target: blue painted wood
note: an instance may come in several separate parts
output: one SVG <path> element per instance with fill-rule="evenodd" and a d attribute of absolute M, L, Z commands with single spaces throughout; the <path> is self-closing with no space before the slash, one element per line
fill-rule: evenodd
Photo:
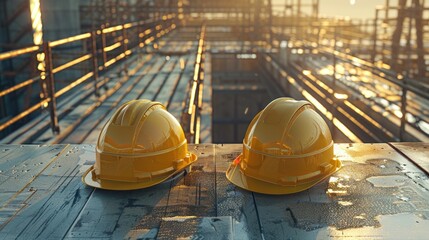
<path fill-rule="evenodd" d="M 344 165 L 339 171 L 320 183 L 306 191 L 294 194 L 278 196 L 255 194 L 255 199 L 261 223 L 262 233 L 266 239 L 312 239 L 319 238 L 323 239 L 343 237 L 360 238 L 401 239 L 405 238 L 420 239 L 425 238 L 421 235 L 422 226 L 429 226 L 429 221 L 424 219 L 428 214 L 420 212 L 424 209 L 429 209 L 429 191 L 422 184 L 428 185 L 429 180 L 414 174 L 420 171 L 397 152 L 386 144 L 341 144 L 335 146 L 335 154 L 342 160 Z M 396 230 L 402 226 L 407 225 L 415 229 L 415 233 L 409 229 Z M 406 221 L 407 218 L 413 219 L 412 215 L 417 219 L 413 222 Z M 410 211 L 414 213 L 409 216 Z"/>
<path fill-rule="evenodd" d="M 248 239 L 262 239 L 259 227 L 259 222 L 253 197 L 251 192 L 238 188 L 231 184 L 226 178 L 225 173 L 231 163 L 240 153 L 242 149 L 242 144 L 232 144 L 224 145 L 219 144 L 215 146 L 216 175 L 217 207 L 217 216 L 231 216 L 233 221 L 233 235 L 235 238 Z"/>
<path fill-rule="evenodd" d="M 51 162 L 34 180 L 30 181 L 16 197 L 16 199 L 25 200 L 21 202 L 22 208 L 14 215 L 7 220 L 6 225 L 2 225 L 0 231 L 0 238 L 11 239 L 59 239 L 63 238 L 85 204 L 93 189 L 85 187 L 80 180 L 82 172 L 81 169 L 83 163 L 88 159 L 93 159 L 94 152 L 91 148 L 83 146 L 74 146 L 68 145 L 60 155 Z M 59 146 L 46 147 L 41 147 L 45 150 L 51 150 Z M 33 193 L 28 197 L 29 191 Z"/>
<path fill-rule="evenodd" d="M 189 85 L 192 80 L 192 75 L 193 77 L 195 58 L 196 58 L 193 53 L 185 62 L 185 68 L 177 86 L 171 101 L 168 107 L 168 111 L 174 116 L 178 119 L 180 120 L 185 106 L 185 101 L 187 97 L 189 97 Z"/>
<path fill-rule="evenodd" d="M 24 165 L 42 160 L 43 164 L 33 169 L 39 172 L 33 179 L 31 171 L 21 172 L 16 180 L 0 183 L 0 188 L 17 186 L 0 209 L 0 239 L 117 239 L 168 238 L 174 236 L 208 236 L 219 233 L 219 229 L 235 239 L 324 238 L 396 238 L 425 239 L 429 222 L 429 177 L 400 153 L 387 144 L 335 144 L 335 154 L 343 161 L 344 167 L 328 179 L 306 191 L 296 194 L 275 196 L 252 193 L 232 185 L 225 177 L 225 172 L 230 163 L 241 152 L 242 144 L 208 145 L 189 145 L 189 149 L 199 155 L 199 160 L 194 164 L 191 172 L 185 176 L 181 175 L 154 187 L 133 191 L 105 191 L 85 186 L 80 179 L 84 171 L 95 163 L 95 145 L 64 145 L 11 147 L 10 153 L 1 152 L 9 147 L 0 146 L 0 156 L 7 156 L 0 163 L 6 169 L 23 169 Z M 419 143 L 402 144 L 414 150 L 426 145 Z M 412 159 L 415 153 L 408 151 L 407 155 Z M 16 166 L 10 163 L 10 159 L 16 159 Z M 216 217 L 222 220 L 212 222 Z"/>
<path fill-rule="evenodd" d="M 154 78 L 157 78 L 158 72 L 164 72 L 165 64 L 163 57 L 155 56 L 149 63 L 147 68 L 144 68 L 143 71 L 140 71 L 136 74 L 139 76 L 139 80 L 134 85 L 127 89 L 125 89 L 126 93 L 122 97 L 118 103 L 115 103 L 115 107 L 118 107 L 128 101 L 141 98 L 140 95 L 142 95 L 151 84 Z M 100 111 L 96 116 L 102 116 L 102 120 L 93 121 L 89 123 L 91 127 L 87 127 L 81 131 L 85 132 L 86 130 L 85 137 L 81 142 L 90 143 L 96 143 L 99 134 L 102 128 L 109 118 L 113 113 L 115 108 L 111 108 L 108 113 Z M 83 135 L 78 133 L 72 133 L 72 135 Z M 152 96 L 148 99 L 150 99 L 154 96 Z"/>
<path fill-rule="evenodd" d="M 1 144 L 0 144 L 0 164 L 8 159 L 7 156 L 11 154 L 13 150 L 20 147 L 20 145 Z M 0 168 L 0 170 L 4 170 L 2 169 Z"/>
<path fill-rule="evenodd" d="M 168 204 L 165 216 L 171 217 L 172 216 L 208 216 L 206 217 L 216 216 L 216 177 L 214 155 L 214 145 L 211 144 L 207 145 L 200 144 L 202 145 L 189 145 L 187 150 L 197 153 L 199 160 L 192 164 L 191 171 L 187 174 L 176 185 L 172 186 L 168 200 Z"/>
<path fill-rule="evenodd" d="M 1 226 L 11 216 L 20 210 L 20 201 L 15 201 L 17 194 L 23 191 L 25 187 L 35 179 L 47 166 L 51 164 L 64 149 L 66 145 L 57 145 L 49 148 L 36 145 L 22 145 L 15 147 L 11 146 L 11 148 L 3 148 L 6 149 L 11 149 L 3 153 L 0 163 L 0 224 Z M 18 203 L 18 206 L 13 205 Z"/>
<path fill-rule="evenodd" d="M 104 123 L 113 113 L 115 108 L 118 107 L 118 103 L 129 93 L 142 78 L 143 77 L 137 73 L 144 72 L 149 69 L 153 66 L 153 57 L 147 57 L 141 62 L 132 70 L 135 74 L 130 75 L 130 79 L 119 89 L 103 102 L 75 129 L 73 131 L 70 135 L 62 140 L 62 142 L 69 143 L 81 143 L 90 135 L 97 125 L 104 125 Z M 80 114 L 77 110 L 75 114 Z M 89 143 L 97 143 L 95 141 Z M 101 131 L 97 131 L 97 134 Z"/>
<path fill-rule="evenodd" d="M 233 228 L 232 219 L 230 216 L 212 217 L 181 216 L 176 216 L 174 217 L 164 217 L 161 222 L 160 226 L 160 230 L 157 236 L 157 239 L 202 239 L 213 240 L 222 239 L 226 240 L 230 239 L 234 239 L 233 232 Z"/>

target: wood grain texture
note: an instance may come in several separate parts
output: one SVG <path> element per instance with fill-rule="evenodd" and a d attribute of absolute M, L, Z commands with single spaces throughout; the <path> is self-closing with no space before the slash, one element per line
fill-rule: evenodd
<path fill-rule="evenodd" d="M 429 195 L 426 189 L 417 183 L 422 182 L 415 173 L 421 172 L 387 144 L 341 144 L 335 146 L 335 152 L 344 165 L 338 172 L 315 186 L 305 191 L 289 195 L 275 196 L 260 194 L 255 194 L 256 203 L 261 222 L 262 233 L 266 239 L 293 239 L 336 238 L 346 236 L 352 238 L 358 237 L 383 238 L 392 238 L 397 237 L 388 230 L 396 227 L 390 222 L 384 226 L 379 217 L 385 215 L 394 215 L 412 212 L 416 214 L 421 214 L 421 209 L 414 207 L 417 205 L 429 210 L 429 204 L 423 199 L 428 199 Z M 380 228 L 380 231 L 369 231 L 362 235 L 368 228 Z M 406 238 L 406 234 L 397 235 Z M 426 225 L 429 221 L 425 221 Z"/>
<path fill-rule="evenodd" d="M 403 153 L 407 158 L 411 160 L 416 164 L 428 174 L 429 174 L 429 143 L 425 143 L 419 142 L 420 143 L 410 142 L 397 142 L 395 143 L 391 143 L 391 145 L 399 151 Z"/>
<path fill-rule="evenodd" d="M 242 149 L 242 144 L 219 144 L 215 146 L 216 175 L 217 199 L 217 216 L 231 216 L 233 220 L 233 226 L 234 236 L 243 239 L 262 239 L 262 236 L 260 232 L 259 221 L 257 214 L 256 207 L 254 202 L 253 193 L 237 187 L 231 184 L 226 178 L 225 173 L 231 163 L 240 153 Z"/>
<path fill-rule="evenodd" d="M 97 126 L 103 126 L 104 124 L 118 106 L 126 97 L 132 89 L 135 89 L 137 84 L 141 82 L 144 75 L 139 74 L 144 73 L 151 69 L 153 65 L 155 60 L 151 57 L 152 58 L 145 58 L 139 63 L 139 67 L 133 71 L 137 72 L 129 77 L 131 78 L 119 89 L 103 102 L 85 119 L 75 128 L 71 134 L 62 140 L 62 142 L 73 143 L 80 143 L 85 142 L 95 144 L 96 140 L 89 142 L 85 141 L 90 135 L 95 134 L 98 138 L 99 129 L 97 129 Z"/>
<path fill-rule="evenodd" d="M 295 194 L 275 196 L 253 193 L 235 186 L 226 179 L 225 172 L 231 162 L 241 151 L 242 144 L 215 145 L 211 144 L 189 145 L 189 149 L 200 157 L 186 176 L 182 173 L 167 181 L 150 188 L 132 191 L 107 191 L 86 186 L 81 181 L 81 176 L 95 161 L 95 145 L 79 145 L 24 146 L 10 145 L 0 145 L 1 192 L 0 229 L 0 239 L 169 239 L 179 237 L 217 239 L 264 239 L 349 238 L 426 239 L 429 222 L 429 176 L 388 144 L 335 144 L 335 153 L 342 161 L 344 165 L 339 171 L 319 184 L 305 191 Z M 414 152 L 418 154 L 425 144 L 413 143 Z M 411 160 L 415 155 L 409 153 Z"/>
<path fill-rule="evenodd" d="M 68 145 L 49 165 L 16 196 L 16 199 L 24 200 L 21 204 L 23 205 L 17 214 L 8 219 L 7 224 L 1 227 L 0 238 L 11 239 L 19 238 L 24 239 L 59 239 L 63 238 L 86 202 L 93 189 L 85 188 L 82 184 L 80 180 L 82 173 L 80 169 L 84 160 L 93 158 L 94 152 L 83 146 L 74 146 Z M 40 147 L 45 150 L 51 150 L 61 145 Z M 27 193 L 31 193 L 30 197 Z"/>
<path fill-rule="evenodd" d="M 185 67 L 181 77 L 180 77 L 178 85 L 177 84 L 176 89 L 169 105 L 168 106 L 168 111 L 177 119 L 181 119 L 182 113 L 185 106 L 184 101 L 189 95 L 188 93 L 189 89 L 189 85 L 192 80 L 193 73 L 194 69 L 195 57 L 196 59 L 195 54 L 191 54 L 191 56 L 189 56 L 185 62 Z"/>
<path fill-rule="evenodd" d="M 22 201 L 16 199 L 19 193 L 21 193 L 27 185 L 31 183 L 38 175 L 54 161 L 65 147 L 65 145 L 56 145 L 52 147 L 42 147 L 38 145 L 24 145 L 18 146 L 15 148 L 2 148 L 10 150 L 3 152 L 0 164 L 0 204 L 1 208 L 0 213 L 0 226 L 18 211 L 20 210 L 21 203 Z M 27 197 L 21 198 L 21 200 Z"/>
<path fill-rule="evenodd" d="M 78 105 L 72 108 L 68 109 L 68 114 L 62 118 L 59 122 L 60 129 L 62 130 L 59 135 L 54 136 L 49 128 L 35 140 L 31 143 L 46 143 L 59 142 L 58 139 L 64 139 L 63 133 L 69 131 L 69 128 L 75 128 L 74 124 L 77 121 L 84 121 L 86 117 L 84 113 L 93 107 L 99 107 L 98 98 L 97 100 L 93 94 Z M 130 84 L 133 81 L 129 81 L 131 78 L 122 71 L 125 64 L 129 65 L 129 66 L 134 69 L 129 71 L 137 71 L 142 67 L 143 63 L 136 61 L 132 61 L 132 59 L 136 59 L 138 57 L 134 56 L 130 59 L 131 64 L 126 63 L 122 63 L 114 67 L 115 70 L 108 71 L 103 77 L 109 80 L 104 88 L 102 88 L 111 100 L 111 95 L 115 94 L 119 89 L 124 88 L 124 85 Z M 66 143 L 79 143 L 81 142 L 76 142 L 66 141 Z"/>
<path fill-rule="evenodd" d="M 224 239 L 222 240 L 234 239 L 233 234 L 233 230 L 232 220 L 231 216 L 215 217 L 177 216 L 179 217 L 167 217 L 163 218 L 160 225 L 160 230 L 157 239 L 204 239 L 211 240 Z"/>

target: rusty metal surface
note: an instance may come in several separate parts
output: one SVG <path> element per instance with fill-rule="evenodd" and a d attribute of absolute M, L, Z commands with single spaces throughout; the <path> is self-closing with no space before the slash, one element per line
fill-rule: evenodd
<path fill-rule="evenodd" d="M 427 161 L 427 143 L 396 143 L 391 145 L 387 144 L 340 144 L 335 146 L 335 153 L 344 162 L 344 167 L 328 179 L 308 190 L 297 194 L 278 196 L 258 194 L 237 188 L 226 180 L 225 172 L 229 164 L 241 150 L 241 144 L 216 145 L 210 144 L 188 146 L 200 157 L 187 175 L 181 174 L 170 180 L 152 188 L 133 191 L 107 191 L 86 187 L 80 180 L 80 176 L 94 161 L 94 145 L 54 145 L 48 146 L 26 145 L 0 145 L 0 239 L 30 238 L 49 239 L 86 239 L 93 238 L 116 239 L 169 239 L 173 238 L 210 239 L 315 239 L 339 238 L 360 239 L 427 239 L 427 230 L 429 226 L 429 176 L 411 161 Z"/>

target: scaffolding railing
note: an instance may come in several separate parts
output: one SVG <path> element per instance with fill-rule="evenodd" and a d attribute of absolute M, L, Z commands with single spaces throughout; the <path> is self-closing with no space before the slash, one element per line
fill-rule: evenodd
<path fill-rule="evenodd" d="M 204 24 L 201 28 L 198 43 L 198 48 L 194 67 L 194 71 L 191 83 L 189 95 L 189 99 L 187 101 L 187 107 L 185 108 L 185 112 L 182 116 L 182 121 L 185 125 L 185 128 L 189 128 L 186 132 L 190 134 L 187 137 L 188 141 L 196 144 L 200 143 L 201 117 L 200 111 L 202 107 L 203 97 L 204 69 L 205 47 L 205 30 L 206 28 Z"/>
<path fill-rule="evenodd" d="M 32 46 L 3 53 L 0 53 L 0 61 L 8 60 L 21 57 L 26 54 L 36 54 L 39 63 L 38 67 L 40 74 L 6 89 L 0 91 L 0 97 L 4 97 L 23 88 L 39 82 L 41 87 L 40 100 L 36 103 L 23 111 L 0 124 L 0 132 L 4 130 L 33 113 L 40 109 L 49 108 L 51 127 L 54 134 L 58 134 L 60 132 L 56 107 L 56 102 L 58 98 L 92 78 L 94 87 L 93 91 L 98 100 L 100 96 L 99 92 L 99 88 L 105 85 L 107 81 L 99 81 L 99 75 L 123 59 L 134 53 L 139 49 L 144 47 L 160 38 L 172 30 L 176 28 L 176 18 L 175 14 L 162 15 L 161 19 L 132 22 L 119 25 L 73 36 L 55 41 L 46 42 L 40 46 Z M 84 45 L 89 46 L 84 54 L 58 65 L 53 61 L 52 52 L 55 48 L 80 41 Z M 72 69 L 75 65 L 87 63 L 91 66 L 89 71 L 78 77 L 60 89 L 56 89 L 56 85 L 55 74 Z M 127 72 L 126 65 L 123 70 Z"/>
<path fill-rule="evenodd" d="M 331 80 L 332 88 L 327 92 L 331 95 L 331 98 L 335 100 L 334 96 L 337 92 L 336 85 L 338 86 L 339 78 L 339 72 L 337 66 L 341 64 L 349 64 L 352 68 L 361 69 L 370 73 L 381 82 L 380 84 L 387 85 L 397 93 L 395 103 L 385 99 L 391 105 L 399 106 L 398 110 L 386 109 L 389 115 L 384 118 L 393 122 L 397 127 L 397 129 L 392 129 L 390 134 L 392 141 L 404 141 L 408 140 L 406 134 L 408 133 L 417 139 L 428 139 L 429 136 L 427 128 L 429 121 L 429 108 L 426 107 L 426 103 L 429 102 L 429 87 L 419 83 L 419 81 L 412 79 L 408 76 L 397 73 L 391 69 L 390 65 L 383 63 L 373 63 L 341 50 L 336 42 L 337 38 L 334 36 L 333 43 L 325 45 L 323 44 L 317 44 L 313 41 L 305 40 L 301 40 L 300 44 L 288 43 L 285 47 L 288 55 L 287 62 L 278 63 L 285 68 L 296 69 L 299 71 L 305 71 L 305 73 L 301 73 L 305 79 L 313 75 L 314 70 L 309 70 L 305 68 L 306 64 L 305 57 L 313 54 L 319 56 L 323 56 L 327 59 L 332 59 L 330 65 L 332 69 L 331 74 Z M 381 105 L 374 99 L 368 98 L 363 92 L 359 92 L 360 96 L 370 102 L 370 105 Z M 415 106 L 408 101 L 415 100 L 420 99 L 421 106 Z M 414 119 L 412 123 L 407 119 Z M 290 60 L 294 54 L 294 60 Z M 287 37 L 280 37 L 281 40 Z M 365 114 L 356 109 L 361 114 Z"/>

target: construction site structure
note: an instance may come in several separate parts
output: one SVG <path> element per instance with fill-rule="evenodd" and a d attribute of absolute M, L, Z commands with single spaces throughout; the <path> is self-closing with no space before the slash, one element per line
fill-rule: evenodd
<path fill-rule="evenodd" d="M 285 96 L 311 101 L 330 124 L 336 142 L 427 141 L 429 136 L 428 81 L 424 40 L 427 36 L 425 2 L 420 0 L 400 1 L 394 6 L 387 0 L 384 5 L 374 10 L 376 18 L 365 20 L 320 17 L 320 1 L 290 0 L 279 4 L 270 0 L 210 1 L 193 0 L 155 1 L 135 1 L 127 0 L 63 2 L 33 0 L 28 2 L 2 1 L 1 36 L 5 36 L 1 43 L 0 135 L 3 143 L 91 142 L 113 109 L 127 99 L 144 98 L 161 101 L 176 114 L 191 142 L 240 142 L 252 117 L 274 98 Z"/>

